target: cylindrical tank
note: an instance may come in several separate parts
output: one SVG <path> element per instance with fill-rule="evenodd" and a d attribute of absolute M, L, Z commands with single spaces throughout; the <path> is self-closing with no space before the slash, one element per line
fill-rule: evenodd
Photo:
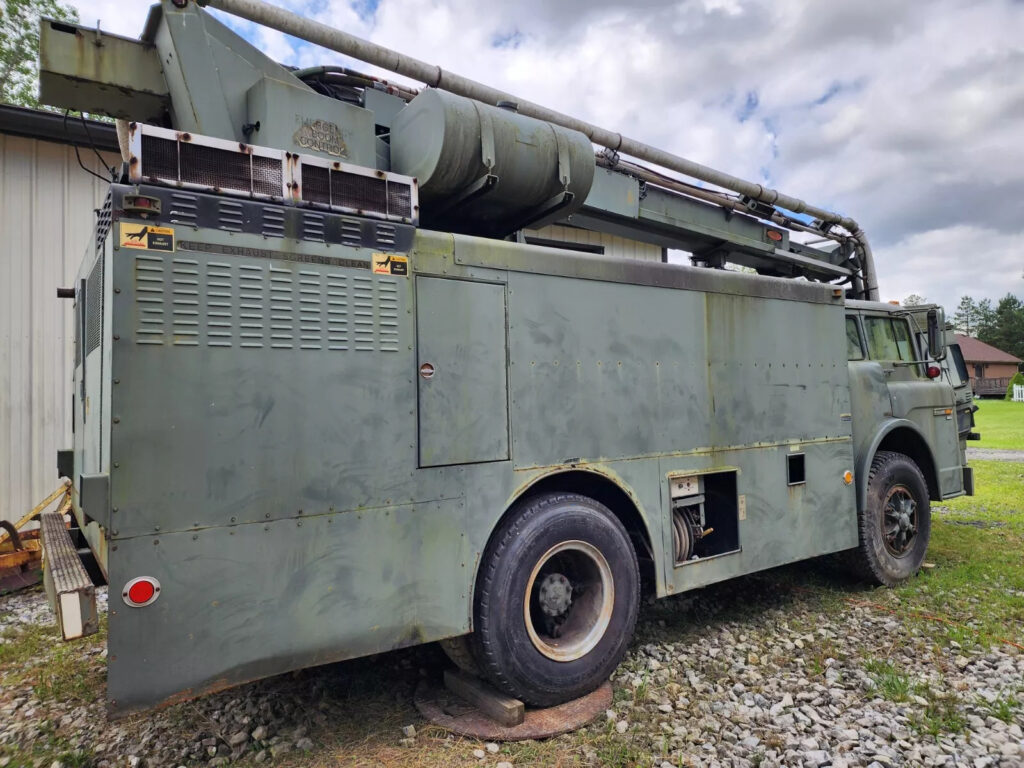
<path fill-rule="evenodd" d="M 563 219 L 581 206 L 592 186 L 595 168 L 594 149 L 585 134 L 439 90 L 427 88 L 414 98 L 393 120 L 391 134 L 391 170 L 418 179 L 422 220 L 429 225 L 445 224 L 456 230 L 482 232 L 513 231 L 549 213 Z"/>

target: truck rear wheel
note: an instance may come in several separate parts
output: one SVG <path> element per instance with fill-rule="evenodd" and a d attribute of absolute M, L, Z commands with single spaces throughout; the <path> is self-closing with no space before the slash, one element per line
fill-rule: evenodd
<path fill-rule="evenodd" d="M 905 582 L 919 570 L 924 560 L 930 537 L 930 501 L 924 476 L 915 462 L 903 454 L 893 452 L 879 451 L 873 459 L 869 475 L 865 507 L 859 515 L 860 541 L 858 549 L 851 553 L 854 564 L 860 575 L 875 583 L 893 587 Z"/>
<path fill-rule="evenodd" d="M 583 495 L 559 493 L 535 496 L 518 506 L 496 532 L 484 555 L 474 601 L 475 630 L 471 638 L 475 658 L 486 678 L 501 690 L 533 706 L 551 706 L 582 696 L 604 682 L 626 654 L 635 627 L 640 597 L 640 580 L 636 555 L 625 528 L 607 507 Z"/>

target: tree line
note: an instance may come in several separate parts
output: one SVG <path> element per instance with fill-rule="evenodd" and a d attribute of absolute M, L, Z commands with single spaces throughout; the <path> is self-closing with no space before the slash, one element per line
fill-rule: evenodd
<path fill-rule="evenodd" d="M 947 314 L 957 332 L 977 339 L 1024 360 L 1024 300 L 1009 293 L 995 304 L 989 299 L 976 300 L 970 296 L 962 296 L 954 312 Z M 912 294 L 902 301 L 902 305 L 909 307 L 928 303 L 926 299 L 918 294 Z"/>
<path fill-rule="evenodd" d="M 952 316 L 953 325 L 959 333 L 971 336 L 1024 360 L 1024 302 L 1018 297 L 1008 293 L 994 305 L 990 299 L 975 300 L 972 296 L 963 296 Z"/>

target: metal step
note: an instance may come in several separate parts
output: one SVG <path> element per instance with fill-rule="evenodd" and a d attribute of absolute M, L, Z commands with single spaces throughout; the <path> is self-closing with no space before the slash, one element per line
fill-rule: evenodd
<path fill-rule="evenodd" d="M 69 640 L 96 633 L 99 626 L 93 583 L 83 565 L 66 526 L 63 514 L 56 512 L 45 512 L 39 516 L 44 556 L 43 572 L 46 591 L 58 622 L 64 640 Z"/>

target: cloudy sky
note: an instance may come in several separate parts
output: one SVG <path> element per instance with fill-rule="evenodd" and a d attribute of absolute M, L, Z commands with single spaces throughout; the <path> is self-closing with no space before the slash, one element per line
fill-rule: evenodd
<path fill-rule="evenodd" d="M 870 237 L 876 256 L 883 299 L 901 299 L 914 292 L 952 308 L 961 294 L 997 299 L 1009 291 L 1024 297 L 1024 3 L 1019 0 L 671 0 L 505 0 L 276 0 L 277 4 L 521 96 L 856 218 Z M 72 0 L 84 22 L 133 37 L 140 33 L 148 6 L 143 0 Z M 281 62 L 300 65 L 339 62 L 340 56 L 233 20 L 233 27 Z"/>

